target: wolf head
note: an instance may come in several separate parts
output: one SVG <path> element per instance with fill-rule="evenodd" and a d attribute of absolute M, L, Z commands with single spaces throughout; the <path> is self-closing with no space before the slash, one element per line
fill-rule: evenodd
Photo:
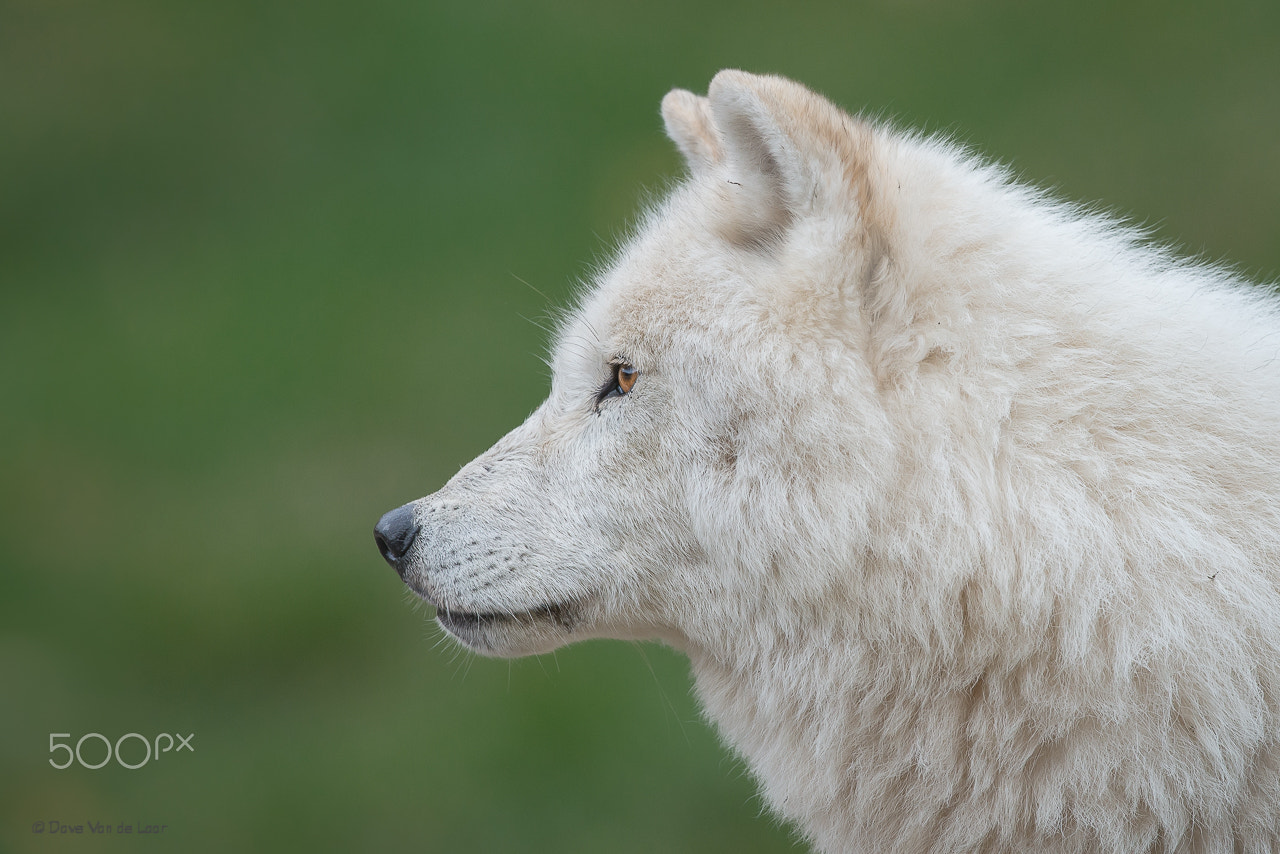
<path fill-rule="evenodd" d="M 1112 222 L 1055 203 L 937 141 L 900 135 L 856 121 L 797 84 L 730 71 L 716 76 L 706 99 L 675 90 L 662 103 L 668 133 L 686 157 L 690 175 L 646 221 L 558 333 L 549 398 L 523 423 L 434 494 L 386 514 L 375 529 L 381 551 L 452 636 L 484 655 L 529 655 L 588 637 L 660 638 L 688 652 L 704 706 L 761 777 L 767 799 L 829 851 L 1114 850 L 1277 850 L 1280 605 L 1280 429 L 1276 307 L 1228 273 L 1151 250 Z"/>
<path fill-rule="evenodd" d="M 468 648 L 491 655 L 531 655 L 589 637 L 660 638 L 682 648 L 694 643 L 712 649 L 757 625 L 792 633 L 856 596 L 858 567 L 897 446 L 881 391 L 929 363 L 952 359 L 945 303 L 893 286 L 901 267 L 892 253 L 900 212 L 891 197 L 900 190 L 877 171 L 892 152 L 888 140 L 810 91 L 787 80 L 726 70 L 715 77 L 706 98 L 675 89 L 662 102 L 666 129 L 688 162 L 689 177 L 646 221 L 559 331 L 553 351 L 551 394 L 530 417 L 436 492 L 386 514 L 375 533 L 383 555 L 415 593 L 436 606 L 438 622 Z"/>

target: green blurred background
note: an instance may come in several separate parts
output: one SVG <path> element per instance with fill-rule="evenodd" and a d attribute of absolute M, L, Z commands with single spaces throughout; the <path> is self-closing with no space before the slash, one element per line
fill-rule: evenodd
<path fill-rule="evenodd" d="M 850 107 L 955 136 L 1072 199 L 1100 200 L 1193 252 L 1230 260 L 1257 279 L 1280 269 L 1280 3 L 1160 2 L 598 3 L 9 0 L 0 7 L 0 851 L 443 851 L 665 852 L 798 850 L 790 831 L 767 816 L 742 763 L 720 747 L 692 701 L 685 660 L 659 646 L 597 642 L 514 663 L 473 658 L 447 643 L 377 555 L 370 530 L 381 512 L 429 492 L 524 417 L 546 392 L 544 319 L 624 234 L 640 204 L 673 182 L 682 167 L 660 128 L 658 100 L 673 85 L 701 91 L 721 66 L 788 74 Z M 138 770 L 49 767 L 49 733 L 194 733 L 194 752 L 168 753 Z M 75 838 L 33 833 L 34 822 L 167 824 L 159 837 Z M 90 739 L 83 754 L 93 764 L 105 751 Z"/>

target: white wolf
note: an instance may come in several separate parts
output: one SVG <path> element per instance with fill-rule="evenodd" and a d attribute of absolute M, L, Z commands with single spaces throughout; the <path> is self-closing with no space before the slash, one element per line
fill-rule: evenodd
<path fill-rule="evenodd" d="M 589 637 L 659 638 L 688 653 L 705 710 L 754 770 L 770 803 L 826 852 L 1280 852 L 1280 312 L 1270 297 L 1223 270 L 1175 259 L 1113 223 L 1052 201 L 949 145 L 864 123 L 786 79 L 722 71 L 705 99 L 677 89 L 662 102 L 667 131 L 687 159 L 690 175 L 645 222 L 563 326 L 554 349 L 550 397 L 522 424 L 435 493 L 384 515 L 375 532 L 382 552 L 455 638 L 482 655 L 523 656 Z"/>

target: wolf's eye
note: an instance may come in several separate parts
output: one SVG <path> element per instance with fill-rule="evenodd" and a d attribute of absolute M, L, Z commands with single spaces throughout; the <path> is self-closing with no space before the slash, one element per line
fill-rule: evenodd
<path fill-rule="evenodd" d="M 614 383 L 617 389 L 620 394 L 626 394 L 631 391 L 639 375 L 639 371 L 632 366 L 627 364 L 615 365 L 615 372 Z"/>
<path fill-rule="evenodd" d="M 639 370 L 627 363 L 619 363 L 612 366 L 613 373 L 609 380 L 601 387 L 597 395 L 596 403 L 597 407 L 607 398 L 626 395 L 632 390 L 636 383 L 640 374 Z"/>

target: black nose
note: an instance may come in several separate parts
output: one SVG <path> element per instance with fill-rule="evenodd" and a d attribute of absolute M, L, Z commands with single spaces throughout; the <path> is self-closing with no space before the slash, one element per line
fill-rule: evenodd
<path fill-rule="evenodd" d="M 385 560 L 403 577 L 404 570 L 401 560 L 410 549 L 419 530 L 411 505 L 404 505 L 383 515 L 375 527 L 374 536 L 380 552 Z"/>

